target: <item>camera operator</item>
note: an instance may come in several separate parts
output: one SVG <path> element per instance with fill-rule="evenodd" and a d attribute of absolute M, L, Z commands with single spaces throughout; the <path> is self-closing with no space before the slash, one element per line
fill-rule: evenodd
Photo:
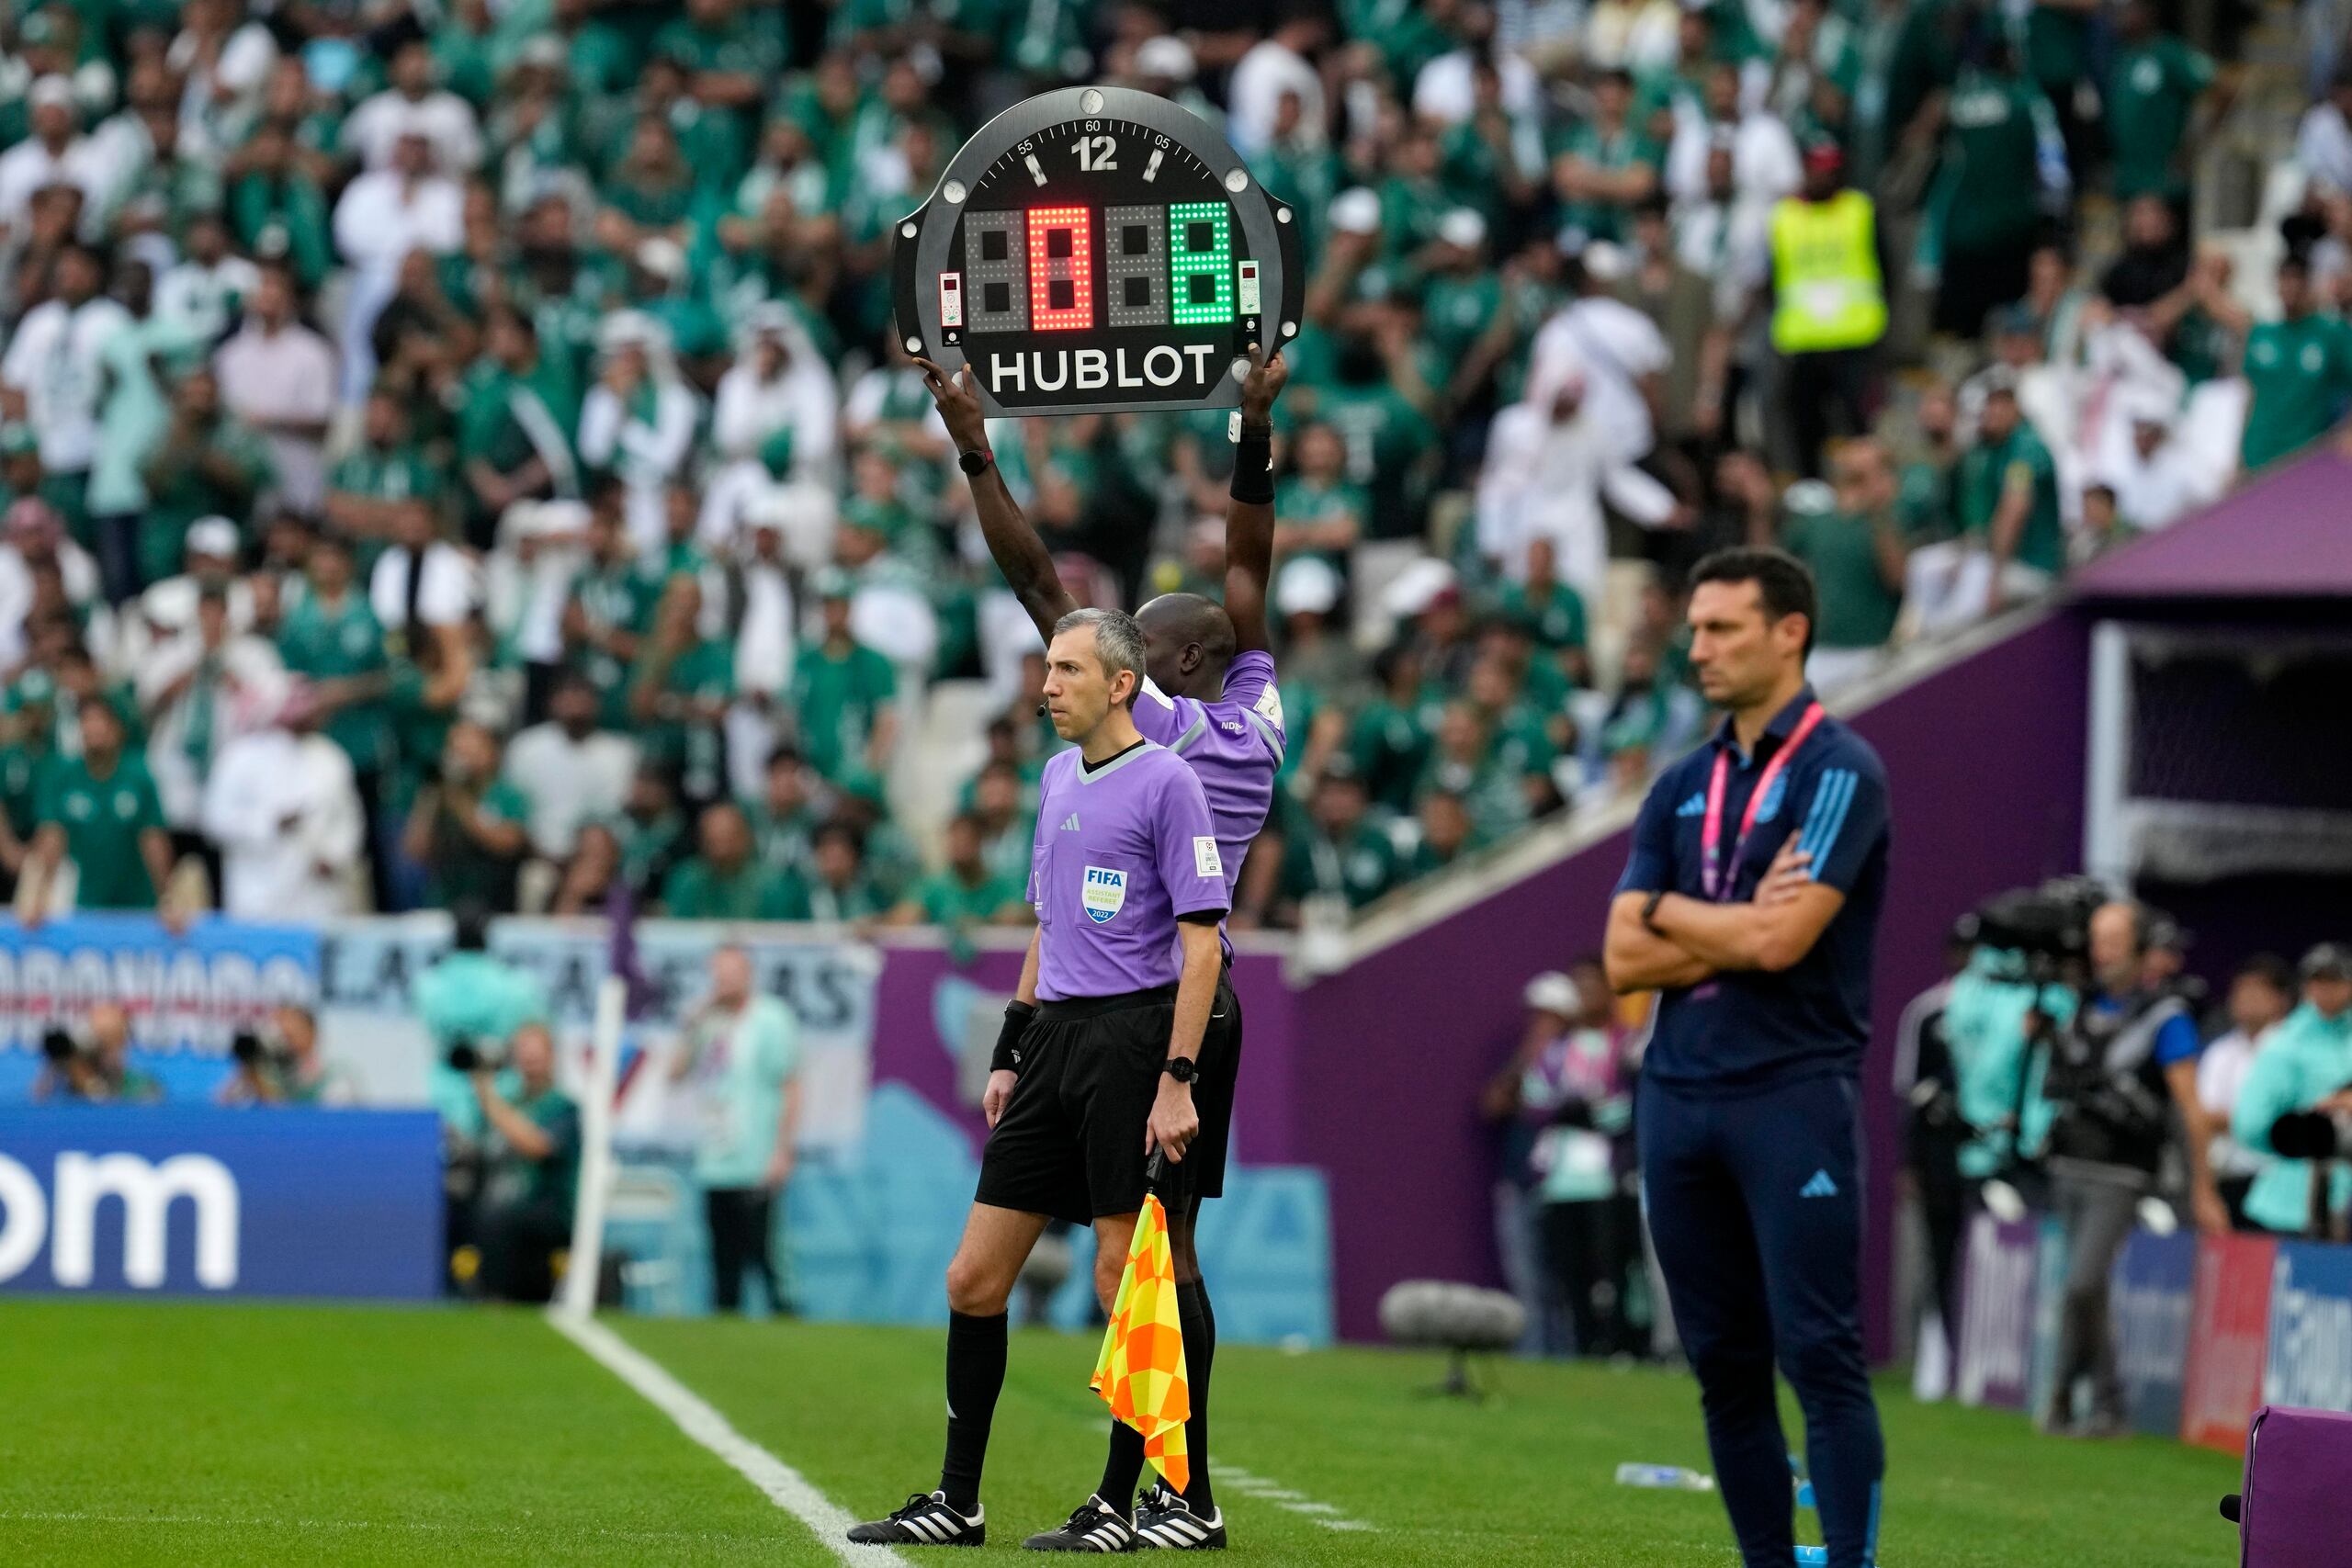
<path fill-rule="evenodd" d="M 1961 1159 L 1973 1132 L 1961 1111 L 1962 1076 L 1946 1026 L 1954 992 L 1975 953 L 1975 921 L 1964 916 L 1946 937 L 1945 977 L 1913 998 L 1898 1021 L 1894 1083 L 1907 1119 L 1903 1177 L 1917 1204 L 1928 1255 L 1930 1293 L 1921 1311 L 1932 1310 L 1948 1351 L 1957 1335 L 1961 1234 L 1968 1212 L 1969 1184 Z"/>
<path fill-rule="evenodd" d="M 266 1032 L 241 1032 L 232 1041 L 233 1073 L 221 1086 L 217 1099 L 224 1105 L 348 1105 L 357 1100 L 356 1087 L 345 1070 L 327 1062 L 319 1049 L 317 1021 L 310 1009 L 290 1003 L 273 1008 Z"/>
<path fill-rule="evenodd" d="M 91 1006 L 79 1036 L 62 1029 L 51 1029 L 43 1037 L 44 1066 L 28 1091 L 34 1100 L 62 1100 L 87 1102 L 155 1102 L 164 1099 L 161 1083 L 129 1063 L 131 1036 L 129 1013 L 118 1003 L 104 1002 Z"/>
<path fill-rule="evenodd" d="M 2041 1032 L 2049 1053 L 2043 1090 L 2057 1108 L 2047 1139 L 2053 1205 L 2066 1227 L 2067 1255 L 2056 1364 L 2050 1406 L 2041 1414 L 2044 1430 L 2098 1437 L 2128 1431 L 2109 1311 L 2109 1275 L 2135 1222 L 2139 1202 L 2154 1190 L 2177 1111 L 2188 1128 L 2199 1126 L 2194 1072 L 2201 1043 L 2189 1009 L 2177 994 L 2145 984 L 2151 912 L 2129 901 L 2101 905 L 2089 919 L 2087 949 L 2092 984 L 2071 1020 Z M 2200 1230 L 2227 1231 L 2228 1221 L 2205 1161 L 2202 1139 L 2188 1138 L 2194 1211 Z M 2092 1380 L 2092 1415 L 2079 1429 L 2071 1421 L 2075 1383 L 2086 1372 Z"/>
<path fill-rule="evenodd" d="M 454 1141 L 469 1142 L 481 1134 L 482 1120 L 466 1072 L 448 1064 L 449 1052 L 463 1043 L 507 1041 L 526 1022 L 545 1022 L 550 1015 L 544 989 L 535 976 L 488 952 L 489 908 L 479 900 L 465 900 L 452 908 L 453 946 L 419 977 L 414 991 L 414 1008 L 437 1053 L 428 1086 L 429 1096 Z"/>
<path fill-rule="evenodd" d="M 695 1176 L 704 1190 L 711 1251 L 714 1303 L 718 1312 L 739 1312 L 746 1270 L 760 1279 L 772 1312 L 786 1308 L 771 1258 L 775 1208 L 792 1175 L 802 1099 L 797 1019 L 781 998 L 754 995 L 752 961 L 742 948 L 729 943 L 711 954 L 709 992 L 690 1016 L 671 1069 L 673 1080 L 688 1086 L 696 1098 L 700 1130 Z"/>
<path fill-rule="evenodd" d="M 2254 1154 L 2274 1156 L 2257 1174 L 2245 1201 L 2245 1215 L 2253 1224 L 2279 1234 L 2326 1236 L 2352 1197 L 2352 1176 L 2346 1165 L 2352 1131 L 2352 949 L 2325 942 L 2311 950 L 2301 964 L 2303 1002 L 2264 1041 L 2241 1086 L 2232 1127 L 2234 1142 Z"/>
<path fill-rule="evenodd" d="M 580 1151 L 580 1118 L 577 1104 L 556 1086 L 554 1044 L 546 1025 L 534 1022 L 517 1029 L 510 1043 L 510 1061 L 518 1084 L 513 1100 L 500 1090 L 496 1065 L 478 1054 L 465 1054 L 476 1099 L 486 1124 L 481 1186 L 475 1228 L 481 1257 L 481 1278 L 488 1294 L 509 1301 L 545 1302 L 553 1292 L 552 1253 L 570 1240 Z"/>

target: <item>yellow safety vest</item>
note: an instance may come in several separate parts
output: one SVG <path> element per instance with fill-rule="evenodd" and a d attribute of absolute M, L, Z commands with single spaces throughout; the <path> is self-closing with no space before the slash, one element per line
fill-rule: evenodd
<path fill-rule="evenodd" d="M 1776 292 L 1770 335 L 1775 348 L 1783 353 L 1822 352 L 1869 346 L 1883 337 L 1887 322 L 1887 307 L 1875 245 L 1873 204 L 1868 196 L 1849 188 L 1821 203 L 1790 196 L 1776 204 L 1770 221 Z"/>

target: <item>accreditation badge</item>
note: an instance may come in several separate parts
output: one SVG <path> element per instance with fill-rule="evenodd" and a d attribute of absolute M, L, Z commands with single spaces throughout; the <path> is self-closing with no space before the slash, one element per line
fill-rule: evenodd
<path fill-rule="evenodd" d="M 1089 865 L 1084 868 L 1082 889 L 1082 906 L 1089 919 L 1097 925 L 1107 924 L 1116 917 L 1123 908 L 1127 886 L 1127 873 L 1123 870 Z"/>

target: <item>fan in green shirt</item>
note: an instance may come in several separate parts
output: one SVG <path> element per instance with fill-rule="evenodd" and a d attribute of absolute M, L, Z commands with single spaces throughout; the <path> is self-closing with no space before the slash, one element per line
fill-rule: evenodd
<path fill-rule="evenodd" d="M 259 435 L 223 411 L 217 380 L 209 367 L 188 371 L 173 391 L 170 424 L 141 469 L 151 501 L 138 529 L 137 562 L 143 582 L 154 583 L 181 570 L 185 536 L 189 524 L 210 514 L 240 518 L 249 514 L 251 501 L 269 483 L 274 469 Z"/>
<path fill-rule="evenodd" d="M 2248 335 L 2242 366 L 2252 392 L 2242 441 L 2241 464 L 2247 471 L 2261 468 L 2316 440 L 2341 418 L 2352 391 L 2352 332 L 2340 318 L 2317 310 L 2306 262 L 2290 254 L 2277 268 L 2277 288 L 2282 314 L 2280 320 L 2254 326 Z"/>
<path fill-rule="evenodd" d="M 633 777 L 621 811 L 600 821 L 615 841 L 621 879 L 642 899 L 658 890 L 672 865 L 680 858 L 685 845 L 686 827 L 669 773 L 657 767 L 640 767 Z"/>
<path fill-rule="evenodd" d="M 1334 382 L 1317 390 L 1317 416 L 1339 433 L 1346 457 L 1344 477 L 1365 490 L 1373 502 L 1366 527 L 1370 537 L 1388 540 L 1418 535 L 1421 525 L 1419 508 L 1439 444 L 1439 433 L 1418 400 L 1398 381 L 1418 376 L 1418 368 L 1408 364 L 1413 349 L 1409 338 L 1385 344 L 1362 333 L 1349 333 L 1340 341 Z"/>
<path fill-rule="evenodd" d="M 653 634 L 644 642 L 630 685 L 629 706 L 644 761 L 676 775 L 682 795 L 689 801 L 713 801 L 724 792 L 727 784 L 725 716 L 735 694 L 733 643 L 699 637 L 695 628 L 703 600 L 695 578 L 683 575 L 673 579 L 662 600 Z"/>
<path fill-rule="evenodd" d="M 399 397 L 381 389 L 370 393 L 364 408 L 362 439 L 329 469 L 323 512 L 328 524 L 350 539 L 362 542 L 370 562 L 392 532 L 401 504 L 420 500 L 438 509 L 447 491 L 445 473 L 410 438 L 407 412 Z"/>
<path fill-rule="evenodd" d="M 1308 897 L 1340 898 L 1352 910 L 1382 896 L 1399 882 L 1398 856 L 1390 837 L 1370 818 L 1363 783 L 1345 763 L 1328 768 L 1317 784 L 1306 822 L 1286 837 L 1277 879 L 1277 901 L 1295 923 L 1296 908 Z"/>
<path fill-rule="evenodd" d="M 1595 84 L 1593 117 L 1569 124 L 1551 147 L 1553 186 L 1562 201 L 1561 224 L 1590 239 L 1620 243 L 1630 235 L 1634 211 L 1657 190 L 1663 152 L 1633 120 L 1634 91 L 1631 75 L 1622 70 L 1603 73 Z"/>
<path fill-rule="evenodd" d="M 1442 705 L 1424 688 L 1421 659 L 1408 645 L 1399 643 L 1384 651 L 1374 659 L 1374 672 L 1381 693 L 1357 711 L 1351 727 L 1348 750 L 1352 767 L 1372 802 L 1391 812 L 1410 811 L 1415 789 L 1427 764 Z M 1294 693 L 1287 682 L 1283 690 L 1287 706 Z"/>
<path fill-rule="evenodd" d="M 756 800 L 742 803 L 747 820 L 752 825 L 758 858 L 771 872 L 797 874 L 807 867 L 814 831 L 822 819 L 816 802 L 816 781 L 796 748 L 785 743 L 770 753 L 764 769 L 763 795 Z M 1024 876 L 1027 863 L 1026 839 L 1024 835 L 1022 865 Z"/>
<path fill-rule="evenodd" d="M 639 570 L 624 521 L 625 484 L 608 475 L 597 480 L 588 528 L 588 556 L 572 582 L 560 622 L 568 662 L 596 688 L 602 703 L 602 723 L 623 731 L 631 727 L 628 696 L 629 676 L 639 657 L 643 641 L 651 626 L 662 586 Z"/>
<path fill-rule="evenodd" d="M 1274 506 L 1278 521 L 1276 552 L 1285 562 L 1302 555 L 1322 559 L 1344 579 L 1350 553 L 1361 539 L 1370 518 L 1370 501 L 1364 489 L 1346 478 L 1347 450 L 1339 434 L 1329 424 L 1316 423 L 1304 425 L 1295 436 L 1294 471 L 1278 484 Z"/>
<path fill-rule="evenodd" d="M 344 540 L 330 533 L 314 541 L 305 566 L 308 592 L 299 596 L 282 621 L 275 641 L 285 668 L 317 683 L 317 695 L 330 711 L 323 730 L 349 757 L 355 773 L 364 777 L 380 773 L 391 761 L 392 734 L 384 694 L 391 682 L 384 633 L 365 594 L 353 586 L 353 558 Z"/>
<path fill-rule="evenodd" d="M 437 771 L 419 784 L 410 806 L 402 840 L 407 856 L 425 869 L 427 904 L 450 908 L 464 901 L 503 911 L 513 907 L 515 872 L 527 845 L 528 803 L 518 790 L 500 776 L 500 748 L 495 738 L 481 724 L 459 719 L 449 724 Z"/>
<path fill-rule="evenodd" d="M 893 901 L 868 869 L 865 837 L 846 819 L 836 819 L 820 826 L 813 839 L 809 874 L 792 878 L 793 919 L 839 923 L 861 922 L 886 916 Z"/>
<path fill-rule="evenodd" d="M 90 698 L 80 705 L 81 756 L 51 758 L 36 787 L 35 814 L 39 823 L 27 875 L 36 883 L 28 907 L 40 909 L 60 860 L 71 858 L 76 869 L 75 907 L 91 909 L 154 909 L 172 864 L 169 839 L 155 786 L 142 756 L 125 750 L 126 733 L 119 714 L 105 699 Z"/>
<path fill-rule="evenodd" d="M 1556 577 L 1556 547 L 1549 537 L 1538 536 L 1529 542 L 1524 581 L 1507 581 L 1498 596 L 1497 612 L 1507 622 L 1522 629 L 1537 648 L 1555 657 L 1573 655 L 1571 662 L 1581 668 L 1589 639 L 1588 612 L 1578 591 Z"/>
<path fill-rule="evenodd" d="M 668 916 L 678 919 L 776 920 L 797 918 L 793 890 L 787 881 L 757 859 L 750 827 L 741 808 L 729 801 L 705 807 L 698 823 L 699 852 L 676 864 L 663 883 L 661 901 Z"/>
<path fill-rule="evenodd" d="M 845 575 L 830 570 L 819 578 L 824 628 L 822 639 L 802 643 L 796 656 L 789 695 L 801 754 L 823 777 L 839 784 L 857 773 L 879 773 L 896 734 L 896 673 L 888 659 L 877 651 L 854 641 L 851 634 L 849 586 Z"/>
<path fill-rule="evenodd" d="M 2188 184 L 2181 150 L 2199 97 L 2214 84 L 2214 62 L 2173 35 L 2159 30 L 2150 0 L 2129 0 L 2119 15 L 2119 43 L 2109 73 L 2105 103 L 2109 138 L 2113 152 L 2110 180 L 2118 202 L 2146 193 L 2177 200 L 2186 196 Z"/>
<path fill-rule="evenodd" d="M 561 355 L 545 353 L 534 318 L 510 307 L 490 310 L 485 321 L 485 354 L 464 374 L 458 389 L 455 451 L 474 531 L 487 530 L 504 509 L 515 501 L 549 494 L 576 495 L 578 476 L 571 435 L 577 427 L 581 398 L 576 374 Z"/>
<path fill-rule="evenodd" d="M 1490 840 L 1499 840 L 1523 826 L 1531 815 L 1530 766 L 1538 757 L 1531 738 L 1521 732 L 1521 745 L 1515 749 L 1518 766 L 1508 765 L 1500 754 L 1499 739 L 1476 705 L 1459 699 L 1445 705 L 1435 730 L 1435 742 L 1416 788 L 1416 795 L 1435 788 L 1462 795 L 1470 812 L 1476 830 Z"/>
<path fill-rule="evenodd" d="M 978 817 L 964 811 L 950 819 L 945 835 L 948 863 L 941 871 L 918 882 L 910 897 L 890 914 L 893 924 L 924 923 L 945 928 L 1021 921 L 1025 916 L 1024 884 L 992 870 L 985 858 L 983 832 Z"/>
<path fill-rule="evenodd" d="M 1860 649 L 1883 648 L 1892 637 L 1900 611 L 1910 542 L 1905 536 L 1897 507 L 1898 485 L 1884 450 L 1874 441 L 1856 440 L 1839 446 L 1834 468 L 1837 490 L 1831 505 L 1799 511 L 1792 505 L 1781 532 L 1783 546 L 1812 570 L 1818 588 L 1819 615 L 1815 630 L 1815 644 L 1824 649 Z"/>
<path fill-rule="evenodd" d="M 1485 842 L 1475 828 L 1464 797 L 1443 789 L 1431 789 L 1421 797 L 1417 809 L 1419 830 L 1411 852 L 1404 858 L 1400 870 L 1405 880 L 1415 880 L 1441 872 L 1484 847 Z"/>
<path fill-rule="evenodd" d="M 1979 537 L 1994 557 L 1996 583 L 2007 562 L 2014 561 L 2054 578 L 2065 570 L 2065 542 L 2054 463 L 2048 450 L 2018 409 L 2013 383 L 1999 381 L 1988 391 L 1979 419 L 1978 440 L 1961 458 L 1955 485 L 1962 535 Z"/>

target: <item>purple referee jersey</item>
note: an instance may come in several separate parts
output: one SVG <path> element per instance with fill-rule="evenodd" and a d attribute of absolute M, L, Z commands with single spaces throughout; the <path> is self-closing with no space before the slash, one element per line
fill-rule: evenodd
<path fill-rule="evenodd" d="M 1147 679 L 1133 705 L 1135 723 L 1145 737 L 1178 754 L 1198 773 L 1213 818 L 1226 880 L 1228 908 L 1249 849 L 1266 820 L 1287 743 L 1272 656 L 1255 649 L 1238 654 L 1228 667 L 1221 698 L 1206 703 L 1189 697 L 1170 697 Z"/>
<path fill-rule="evenodd" d="M 1200 778 L 1173 752 L 1147 739 L 1089 773 L 1076 747 L 1055 754 L 1045 767 L 1028 892 L 1040 926 L 1037 996 L 1045 1001 L 1114 996 L 1173 984 L 1182 975 L 1180 917 L 1224 913 L 1229 907 L 1227 873 Z"/>

